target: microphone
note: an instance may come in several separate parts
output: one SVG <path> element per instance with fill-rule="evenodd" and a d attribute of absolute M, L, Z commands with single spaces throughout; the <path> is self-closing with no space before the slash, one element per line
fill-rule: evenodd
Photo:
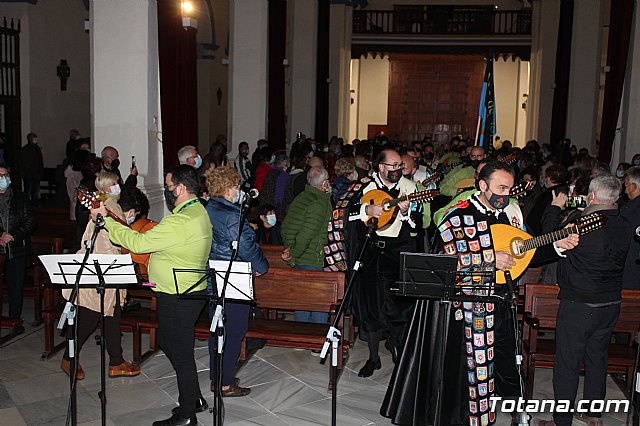
<path fill-rule="evenodd" d="M 242 191 L 248 196 L 248 198 L 254 199 L 258 197 L 259 196 L 259 192 L 257 189 L 253 188 L 249 190 L 245 190 L 243 187 Z"/>
<path fill-rule="evenodd" d="M 105 225 L 105 221 L 104 218 L 101 213 L 97 213 L 95 224 L 96 224 L 96 227 L 102 227 Z"/>

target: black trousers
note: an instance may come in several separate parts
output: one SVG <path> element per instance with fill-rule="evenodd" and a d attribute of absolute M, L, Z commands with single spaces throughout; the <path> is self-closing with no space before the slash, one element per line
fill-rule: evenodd
<path fill-rule="evenodd" d="M 5 264 L 5 281 L 8 287 L 9 317 L 11 320 L 21 318 L 23 303 L 23 292 L 26 269 L 26 257 L 17 257 L 19 258 L 8 259 Z"/>
<path fill-rule="evenodd" d="M 110 359 L 109 364 L 113 367 L 124 362 L 122 351 L 120 326 L 121 310 L 119 301 L 119 297 L 117 297 L 113 316 L 105 316 L 105 325 L 103 333 L 105 340 L 105 345 Z M 76 344 L 78 353 L 80 353 L 82 347 L 87 340 L 93 333 L 100 321 L 100 313 L 81 306 L 80 305 L 76 319 L 77 329 L 77 335 Z M 68 347 L 67 345 L 63 358 L 69 359 Z"/>
<path fill-rule="evenodd" d="M 194 348 L 195 338 L 194 333 L 197 320 L 205 304 L 205 300 L 195 300 L 181 299 L 175 294 L 156 292 L 158 327 L 158 336 L 159 344 L 169 359 L 175 371 L 179 392 L 179 415 L 184 418 L 189 418 L 195 415 L 197 401 L 200 396 L 200 391 L 194 355 Z M 206 291 L 192 293 L 194 295 L 205 295 Z"/>
<path fill-rule="evenodd" d="M 554 398 L 558 400 L 567 400 L 571 402 L 573 409 L 579 381 L 580 365 L 584 360 L 585 369 L 584 400 L 604 400 L 606 393 L 606 383 L 608 356 L 608 351 L 611 335 L 620 313 L 620 303 L 603 307 L 590 307 L 583 303 L 561 300 L 557 316 L 556 337 L 556 350 L 553 376 Z M 559 426 L 571 425 L 573 413 L 554 413 L 554 421 Z M 586 413 L 594 417 L 600 417 L 600 413 Z"/>
<path fill-rule="evenodd" d="M 250 305 L 241 303 L 225 302 L 225 339 L 223 357 L 222 380 L 222 385 L 225 386 L 233 385 L 235 378 L 233 372 L 238 360 L 241 349 L 242 340 L 248 329 L 248 323 L 250 311 Z M 214 381 L 214 374 L 216 369 L 217 335 L 213 334 L 209 337 L 210 369 L 210 379 Z M 209 311 L 209 315 L 211 319 L 213 318 L 215 306 L 210 306 Z"/>

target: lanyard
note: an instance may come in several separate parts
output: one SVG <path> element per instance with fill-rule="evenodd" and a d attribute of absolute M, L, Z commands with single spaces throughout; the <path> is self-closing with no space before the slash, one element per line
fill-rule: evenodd
<path fill-rule="evenodd" d="M 195 198 L 190 201 L 182 206 L 176 213 L 176 214 L 182 212 L 182 210 L 183 210 L 192 205 L 199 202 L 199 199 L 197 198 Z"/>

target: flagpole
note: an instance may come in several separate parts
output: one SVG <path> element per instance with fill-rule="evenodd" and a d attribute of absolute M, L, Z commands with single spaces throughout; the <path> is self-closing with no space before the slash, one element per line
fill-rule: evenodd
<path fill-rule="evenodd" d="M 474 146 L 478 146 L 479 139 L 479 135 L 481 123 L 481 118 L 479 115 L 478 119 L 476 133 L 475 137 L 475 141 Z"/>

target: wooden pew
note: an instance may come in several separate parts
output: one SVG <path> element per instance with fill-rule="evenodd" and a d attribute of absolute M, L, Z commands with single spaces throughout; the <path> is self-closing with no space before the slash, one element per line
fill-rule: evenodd
<path fill-rule="evenodd" d="M 73 253 L 79 248 L 76 245 L 76 222 L 69 219 L 69 213 L 68 209 L 51 208 L 43 207 L 39 207 L 34 210 L 36 222 L 36 229 L 33 236 L 46 237 L 58 237 L 63 239 L 63 249 Z"/>
<path fill-rule="evenodd" d="M 553 368 L 555 356 L 555 340 L 547 339 L 538 339 L 538 332 L 554 332 L 556 327 L 556 318 L 560 302 L 558 298 L 559 287 L 555 285 L 543 284 L 526 284 L 523 335 L 523 363 L 527 384 L 528 396 L 533 395 L 535 372 L 535 367 Z M 614 328 L 614 332 L 629 334 L 631 343 L 640 326 L 640 290 L 623 290 L 622 295 L 623 300 L 619 320 Z M 633 381 L 636 349 L 632 344 L 628 345 L 611 344 L 609 348 L 608 373 L 625 373 L 629 391 Z"/>
<path fill-rule="evenodd" d="M 42 313 L 43 299 L 42 301 L 45 286 L 45 282 L 49 281 L 48 275 L 42 264 L 38 258 L 39 255 L 52 254 L 62 254 L 63 239 L 59 237 L 32 236 L 31 241 L 33 250 L 33 254 L 27 259 L 27 267 L 25 285 L 25 297 L 32 297 L 34 301 L 34 326 L 41 324 L 43 321 L 43 311 Z"/>
<path fill-rule="evenodd" d="M 249 320 L 249 327 L 241 351 L 241 360 L 246 358 L 246 338 L 265 339 L 267 345 L 318 350 L 323 346 L 329 326 L 328 324 L 306 323 L 276 319 L 274 312 L 286 310 L 292 311 L 297 310 L 320 312 L 327 312 L 329 316 L 329 323 L 333 320 L 336 310 L 344 295 L 345 283 L 345 275 L 340 272 L 308 271 L 278 268 L 271 268 L 267 274 L 255 278 L 255 296 L 258 308 L 267 311 L 267 319 L 253 319 Z M 348 355 L 349 347 L 349 342 L 344 333 L 337 368 L 341 369 Z M 338 323 L 339 330 L 343 330 L 343 320 Z"/>
<path fill-rule="evenodd" d="M 270 268 L 277 267 L 287 268 L 289 267 L 287 263 L 283 261 L 281 256 L 284 248 L 282 245 L 261 244 L 260 247 L 265 257 L 269 263 Z"/>

